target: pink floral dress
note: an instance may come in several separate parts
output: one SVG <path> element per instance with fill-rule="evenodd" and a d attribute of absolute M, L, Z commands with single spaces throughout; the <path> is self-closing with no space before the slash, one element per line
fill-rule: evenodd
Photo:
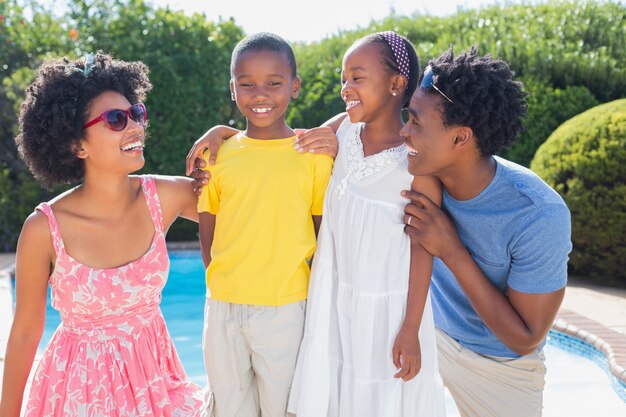
<path fill-rule="evenodd" d="M 35 374 L 26 408 L 26 417 L 43 416 L 199 416 L 202 410 L 202 396 L 200 387 L 188 380 L 167 329 L 159 307 L 162 290 L 167 280 L 169 265 L 162 214 L 153 177 L 141 177 L 142 189 L 156 230 L 151 246 L 142 257 L 123 266 L 106 269 L 91 268 L 78 262 L 67 253 L 53 212 L 46 202 L 36 207 L 47 216 L 56 255 L 56 263 L 50 281 L 52 306 L 60 312 L 62 322 L 54 334 L 43 355 Z"/>

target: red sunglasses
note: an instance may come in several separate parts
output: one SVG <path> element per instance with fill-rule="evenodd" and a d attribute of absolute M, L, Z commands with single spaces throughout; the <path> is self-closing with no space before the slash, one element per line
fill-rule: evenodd
<path fill-rule="evenodd" d="M 129 118 L 144 127 L 147 121 L 147 113 L 145 105 L 142 103 L 137 103 L 125 110 L 119 109 L 113 109 L 103 112 L 101 115 L 86 123 L 81 129 L 85 129 L 97 123 L 102 120 L 106 125 L 109 128 L 114 131 L 121 131 L 125 129 Z"/>

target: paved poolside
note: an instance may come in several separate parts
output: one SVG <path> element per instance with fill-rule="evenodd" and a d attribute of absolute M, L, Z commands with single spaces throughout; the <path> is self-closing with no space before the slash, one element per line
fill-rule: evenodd
<path fill-rule="evenodd" d="M 612 373 L 626 382 L 626 289 L 608 288 L 586 283 L 572 277 L 568 284 L 564 300 L 554 325 L 555 329 L 579 338 L 595 346 L 602 351 L 609 360 Z M 12 308 L 13 304 L 10 277 L 13 269 L 14 253 L 0 253 L 0 376 L 4 366 L 5 349 L 13 315 Z M 3 382 L 0 377 L 0 389 Z"/>

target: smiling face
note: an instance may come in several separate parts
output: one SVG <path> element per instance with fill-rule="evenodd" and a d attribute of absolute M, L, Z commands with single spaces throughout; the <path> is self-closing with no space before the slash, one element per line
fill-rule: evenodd
<path fill-rule="evenodd" d="M 343 60 L 341 79 L 342 84 L 341 95 L 346 105 L 346 111 L 352 123 L 361 122 L 370 122 L 384 112 L 393 111 L 393 106 L 389 106 L 395 96 L 392 96 L 394 75 L 385 68 L 381 61 L 382 45 L 374 43 L 366 43 L 353 45 L 346 53 Z M 396 96 L 402 93 L 396 91 Z"/>
<path fill-rule="evenodd" d="M 81 147 L 76 153 L 78 157 L 84 159 L 86 176 L 90 171 L 99 170 L 127 174 L 141 169 L 145 163 L 143 152 L 145 141 L 145 135 L 144 126 L 128 118 L 126 128 L 120 131 L 111 130 L 102 120 L 84 129 L 85 137 L 80 143 Z M 106 91 L 95 98 L 91 103 L 87 120 L 93 120 L 106 111 L 117 109 L 126 110 L 132 105 L 122 94 L 112 91 Z"/>
<path fill-rule="evenodd" d="M 453 163 L 453 159 L 456 155 L 455 150 L 455 142 L 458 131 L 458 127 L 446 127 L 443 123 L 443 119 L 440 110 L 441 98 L 437 95 L 429 94 L 418 88 L 412 97 L 408 109 L 410 115 L 407 122 L 399 133 L 404 139 L 409 149 L 408 160 L 408 172 L 414 176 L 421 175 L 431 175 L 441 177 Z"/>
<path fill-rule="evenodd" d="M 233 77 L 230 84 L 231 91 L 239 109 L 247 121 L 247 136 L 258 139 L 284 138 L 293 135 L 284 119 L 291 99 L 298 96 L 300 81 L 298 77 L 294 77 L 287 57 L 281 53 L 266 50 L 246 51 L 238 56 L 234 66 Z"/>

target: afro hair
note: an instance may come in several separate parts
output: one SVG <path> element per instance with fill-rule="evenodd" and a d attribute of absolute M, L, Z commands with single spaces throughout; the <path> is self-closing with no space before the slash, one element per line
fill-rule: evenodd
<path fill-rule="evenodd" d="M 455 58 L 452 48 L 437 58 L 428 62 L 432 70 L 435 85 L 451 99 L 452 103 L 444 99 L 440 100 L 444 126 L 461 125 L 470 127 L 474 132 L 479 150 L 483 156 L 490 156 L 511 145 L 516 139 L 518 134 L 523 128 L 523 122 L 527 114 L 526 93 L 521 82 L 513 80 L 514 73 L 506 62 L 494 58 L 490 55 L 479 56 L 475 47 Z M 429 91 L 433 94 L 438 94 L 435 89 Z"/>
<path fill-rule="evenodd" d="M 38 181 L 48 188 L 54 185 L 80 182 L 84 176 L 84 161 L 76 156 L 74 150 L 84 136 L 83 126 L 89 114 L 91 102 L 105 91 L 114 91 L 120 93 L 131 103 L 143 101 L 152 86 L 148 78 L 148 68 L 142 62 L 127 62 L 114 59 L 109 55 L 99 51 L 90 57 L 82 58 L 72 62 L 66 58 L 48 60 L 41 65 L 35 79 L 26 91 L 26 98 L 21 106 L 19 118 L 19 133 L 15 140 L 20 156 Z"/>

